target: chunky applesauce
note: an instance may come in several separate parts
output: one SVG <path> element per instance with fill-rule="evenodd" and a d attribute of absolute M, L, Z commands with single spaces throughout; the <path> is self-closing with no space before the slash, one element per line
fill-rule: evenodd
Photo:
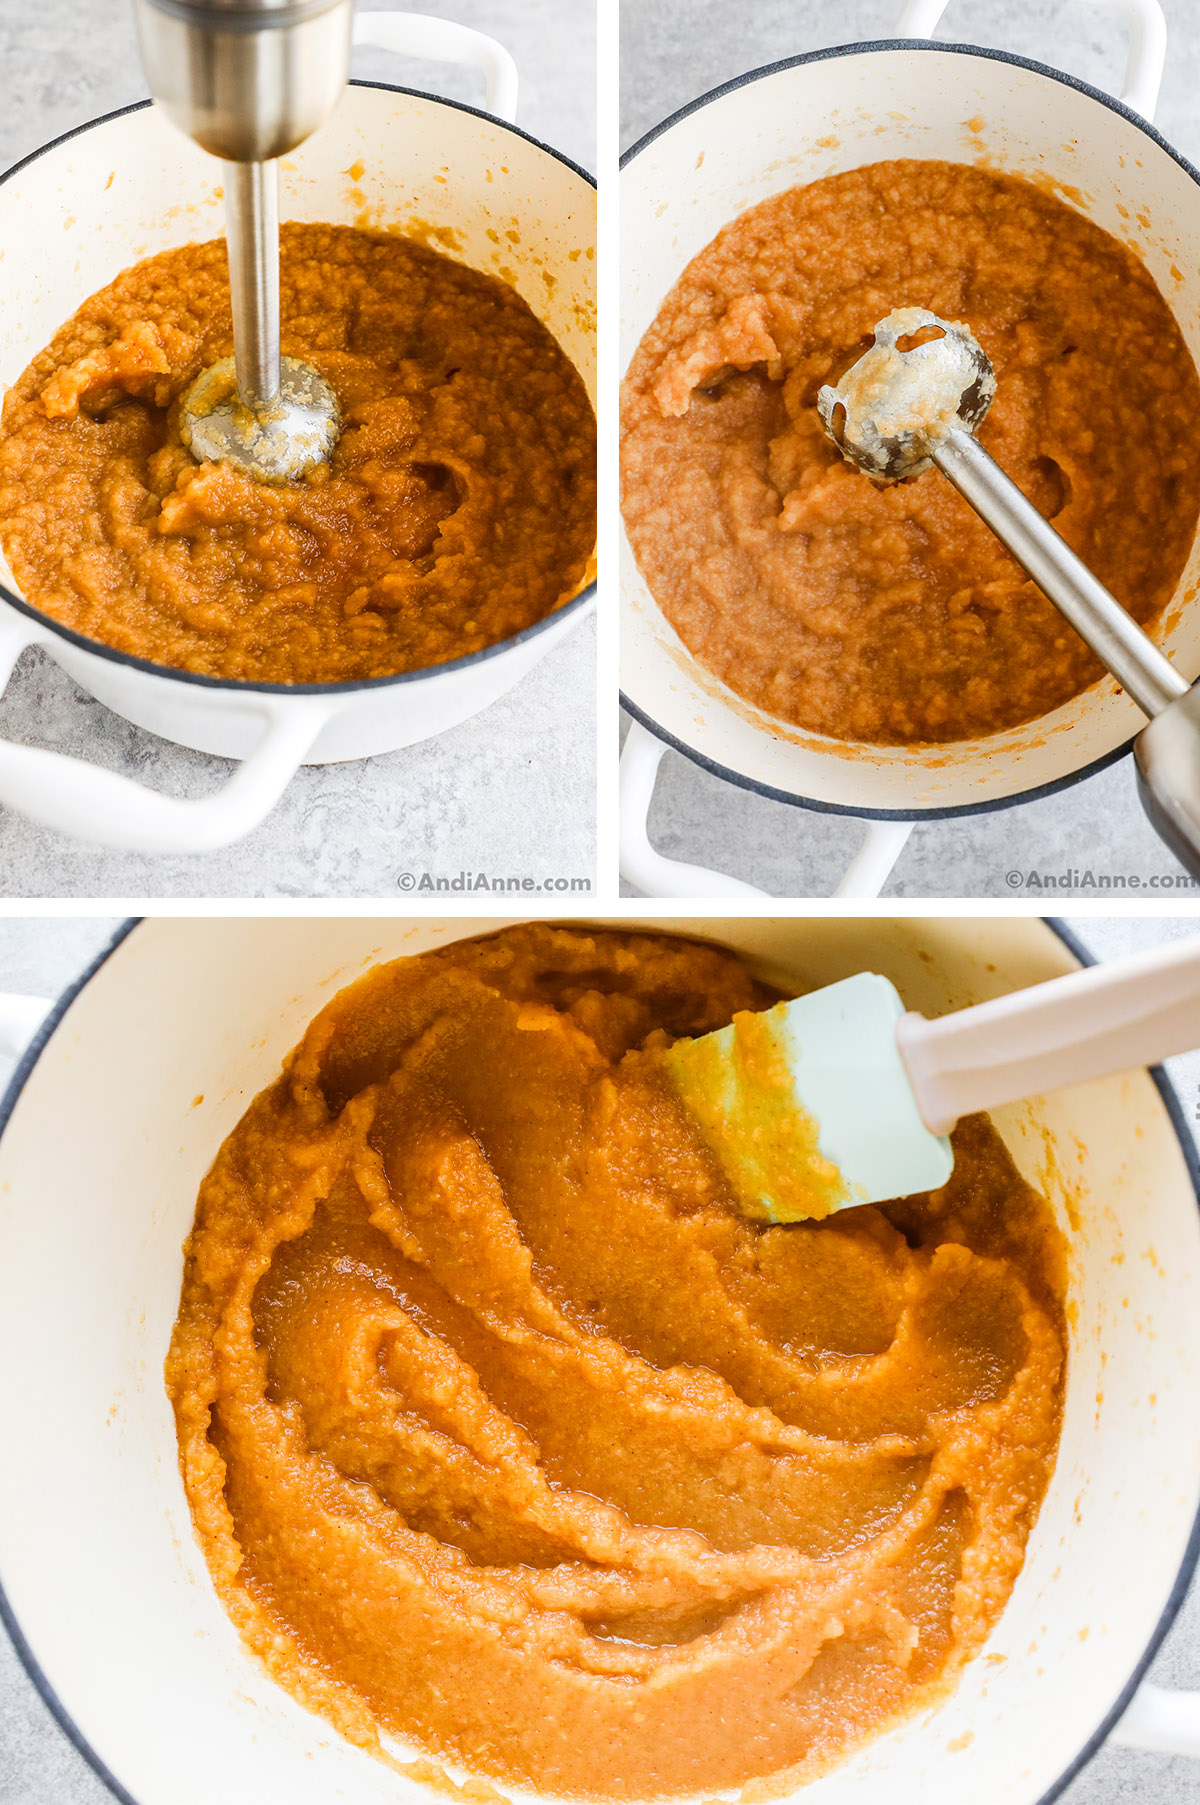
<path fill-rule="evenodd" d="M 915 306 L 968 325 L 996 369 L 997 396 L 978 436 L 984 446 L 1140 624 L 1152 628 L 1179 585 L 1200 514 L 1200 379 L 1171 311 L 1138 257 L 1063 201 L 1022 179 L 959 164 L 901 159 L 861 167 L 776 196 L 735 219 L 687 267 L 640 344 L 627 375 L 622 404 L 622 505 L 630 542 L 650 592 L 695 658 L 741 696 L 783 721 L 843 740 L 893 744 L 981 738 L 1052 711 L 1102 676 L 1100 663 L 937 469 L 887 487 L 853 471 L 825 435 L 816 408 L 818 390 L 857 362 L 876 324 L 895 309 Z"/>
<path fill-rule="evenodd" d="M 756 1784 L 755 1796 L 788 1790 L 949 1685 L 995 1622 L 1013 1586 L 1056 1454 L 1064 1363 L 1062 1248 L 1046 1203 L 1022 1181 L 986 1118 L 959 1126 L 953 1180 L 942 1192 L 780 1228 L 743 1218 L 660 1066 L 664 1047 L 776 1000 L 731 952 L 679 938 L 534 924 L 377 967 L 329 1003 L 226 1141 L 201 1189 L 167 1369 L 187 1496 L 215 1584 L 239 1631 L 279 1682 L 353 1739 L 434 1779 L 445 1767 L 487 1780 L 571 1796 L 635 1800 Z"/>
<path fill-rule="evenodd" d="M 195 463 L 179 437 L 179 400 L 202 370 L 234 349 L 224 239 L 170 250 L 132 267 L 84 304 L 12 387 L 0 423 L 0 540 L 25 599 L 78 633 L 153 662 L 212 676 L 287 683 L 362 680 L 434 665 L 482 649 L 537 622 L 582 586 L 595 541 L 594 416 L 579 373 L 514 288 L 408 239 L 356 228 L 294 224 L 283 227 L 280 277 L 283 354 L 311 364 L 336 390 L 344 428 L 331 462 L 300 482 L 273 487 L 229 466 Z"/>

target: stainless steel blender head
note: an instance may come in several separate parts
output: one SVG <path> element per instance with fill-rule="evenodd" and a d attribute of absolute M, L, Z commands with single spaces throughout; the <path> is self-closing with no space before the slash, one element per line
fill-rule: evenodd
<path fill-rule="evenodd" d="M 330 115 L 348 78 L 354 0 L 134 0 L 139 42 L 152 96 L 181 130 L 225 164 L 224 192 L 235 353 L 203 373 L 184 398 L 180 432 L 197 460 L 235 463 L 260 480 L 279 481 L 300 477 L 330 456 L 341 424 L 334 392 L 315 370 L 280 355 L 278 264 L 279 242 L 277 159 L 301 143 Z"/>
<path fill-rule="evenodd" d="M 997 390 L 993 370 L 981 347 L 964 326 L 944 321 L 922 308 L 896 309 L 874 328 L 873 343 L 837 384 L 820 388 L 818 410 L 826 431 L 853 466 L 878 481 L 899 481 L 932 468 L 931 441 L 956 422 L 973 432 L 985 417 Z"/>
<path fill-rule="evenodd" d="M 974 436 L 994 398 L 996 385 L 990 362 L 968 329 L 917 307 L 894 311 L 876 326 L 872 345 L 838 383 L 820 389 L 817 406 L 826 431 L 852 467 L 880 483 L 903 480 L 937 466 L 965 498 L 1151 721 L 1134 744 L 1141 799 L 1155 828 L 1193 875 L 1200 876 L 1200 696 L 979 444 Z"/>

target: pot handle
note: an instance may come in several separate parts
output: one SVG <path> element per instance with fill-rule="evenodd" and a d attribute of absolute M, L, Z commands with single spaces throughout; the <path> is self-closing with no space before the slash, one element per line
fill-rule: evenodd
<path fill-rule="evenodd" d="M 15 994 L 0 993 L 0 1059 L 14 1060 L 19 1059 L 36 1034 L 53 1005 L 49 999 Z"/>
<path fill-rule="evenodd" d="M 1092 0 L 1096 4 L 1118 13 L 1126 23 L 1129 40 L 1128 58 L 1120 97 L 1121 101 L 1148 121 L 1152 120 L 1159 93 L 1166 52 L 1166 24 L 1160 0 Z M 908 0 L 897 26 L 898 36 L 932 37 L 949 0 Z"/>
<path fill-rule="evenodd" d="M 63 754 L 0 740 L 0 801 L 43 826 L 88 842 L 125 850 L 163 854 L 207 852 L 228 845 L 254 829 L 273 809 L 333 709 L 325 698 L 260 696 L 254 702 L 266 719 L 266 732 L 256 748 L 218 792 L 196 801 L 166 797 L 126 777 Z M 54 640 L 13 613 L 0 622 L 0 693 L 22 651 L 35 643 L 54 655 Z"/>
<path fill-rule="evenodd" d="M 1149 1683 L 1142 1683 L 1129 1706 L 1110 1734 L 1109 1741 L 1115 1744 L 1153 1752 L 1200 1757 L 1200 1691 L 1163 1688 Z"/>
<path fill-rule="evenodd" d="M 499 42 L 476 30 L 453 21 L 417 13 L 358 10 L 353 25 L 353 44 L 374 46 L 400 55 L 477 67 L 486 80 L 486 104 L 488 112 L 510 124 L 516 121 L 518 90 L 518 71 L 513 57 Z"/>
<path fill-rule="evenodd" d="M 738 879 L 709 869 L 663 857 L 653 846 L 648 835 L 647 818 L 665 745 L 638 722 L 631 721 L 621 759 L 619 802 L 620 826 L 620 871 L 647 898 L 763 896 L 767 893 Z M 875 897 L 880 893 L 911 831 L 912 823 L 868 821 L 866 838 L 835 891 L 837 897 Z"/>

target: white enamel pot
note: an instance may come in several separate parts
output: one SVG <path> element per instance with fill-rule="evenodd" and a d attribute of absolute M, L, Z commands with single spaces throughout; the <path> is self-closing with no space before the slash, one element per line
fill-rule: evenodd
<path fill-rule="evenodd" d="M 5 1618 L 33 1678 L 62 1725 L 125 1805 L 338 1805 L 435 1805 L 435 1797 L 349 1745 L 274 1686 L 247 1654 L 218 1603 L 191 1529 L 162 1374 L 197 1188 L 221 1141 L 329 996 L 371 963 L 502 926 L 497 920 L 153 920 L 134 927 L 57 1006 L 21 1064 L 0 1110 L 0 1425 L 0 1568 Z M 1175 1097 L 1160 1075 L 1140 1071 L 999 1112 L 996 1119 L 1021 1169 L 1047 1191 L 1070 1240 L 1071 1337 L 1062 1448 L 1018 1583 L 986 1647 L 949 1698 L 803 1791 L 803 1805 L 885 1805 L 921 1799 L 988 1805 L 1045 1805 L 1119 1722 L 1123 1740 L 1200 1753 L 1200 1695 L 1135 1689 L 1181 1598 L 1196 1558 L 1200 1470 L 1200 1232 L 1195 1155 Z M 1078 963 L 1074 947 L 1039 919 L 663 919 L 617 922 L 701 934 L 743 951 L 769 976 L 811 987 L 869 966 L 890 976 L 912 1007 L 935 1014 L 1061 974 Z M 10 1037 L 30 1022 L 28 999 L 9 1010 Z"/>
<path fill-rule="evenodd" d="M 480 652 L 430 669 L 359 683 L 293 686 L 213 679 L 157 666 L 82 638 L 27 604 L 0 558 L 0 687 L 25 647 L 37 644 L 103 704 L 146 730 L 199 751 L 243 761 L 222 790 L 196 802 L 164 797 L 120 775 L 47 751 L 0 741 L 0 801 L 51 828 L 113 846 L 163 853 L 208 850 L 239 838 L 267 815 L 300 765 L 356 759 L 401 748 L 458 725 L 502 696 L 574 629 L 593 602 L 593 585 L 525 631 Z M 352 83 L 329 122 L 282 164 L 281 215 L 294 220 L 403 226 L 412 221 L 447 229 L 454 256 L 486 272 L 505 272 L 578 368 L 595 400 L 594 285 L 595 195 L 591 177 L 515 127 L 516 73 L 507 51 L 477 32 L 418 15 L 365 13 L 356 21 L 356 43 L 479 65 L 488 79 L 488 105 L 504 118 L 420 93 L 377 84 Z M 11 383 L 82 302 L 133 262 L 157 251 L 221 234 L 220 167 L 145 103 L 95 121 L 28 158 L 0 180 L 0 382 Z"/>
<path fill-rule="evenodd" d="M 929 40 L 946 0 L 913 0 L 899 27 L 913 36 L 814 53 L 771 65 L 725 85 L 675 115 L 628 152 L 621 177 L 623 369 L 685 266 L 732 218 L 783 189 L 895 156 L 975 162 L 1058 184 L 1097 225 L 1136 248 L 1174 312 L 1195 359 L 1200 360 L 1200 177 L 1151 126 L 1166 38 L 1158 0 L 1109 0 L 1130 22 L 1130 61 L 1120 102 L 1068 76 L 1009 55 Z M 696 663 L 653 600 L 622 535 L 620 572 L 622 689 L 636 725 L 627 744 L 622 801 L 622 866 L 629 879 L 649 895 L 715 895 L 746 891 L 742 883 L 659 857 L 646 839 L 646 813 L 662 748 L 670 744 L 706 769 L 749 790 L 813 810 L 862 817 L 876 826 L 839 894 L 876 894 L 914 822 L 974 813 L 1042 797 L 1096 772 L 1126 753 L 1145 719 L 1109 678 L 1042 718 L 986 739 L 922 749 L 851 745 L 795 730 L 738 697 Z M 1200 578 L 1200 547 L 1196 547 L 1156 637 L 1190 679 L 1200 673 L 1200 609 L 1190 605 Z"/>

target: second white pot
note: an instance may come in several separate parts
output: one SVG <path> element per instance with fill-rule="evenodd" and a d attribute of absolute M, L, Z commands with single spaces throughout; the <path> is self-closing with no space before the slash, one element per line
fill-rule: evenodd
<path fill-rule="evenodd" d="M 916 36 L 812 53 L 756 70 L 693 103 L 642 140 L 627 156 L 622 175 L 622 368 L 686 265 L 730 220 L 775 193 L 851 168 L 899 156 L 977 162 L 1053 185 L 1105 231 L 1134 246 L 1172 308 L 1193 356 L 1200 363 L 1200 177 L 1146 121 L 1156 96 L 1164 49 L 1158 0 L 1133 0 L 1119 8 L 1132 22 L 1126 104 L 1047 68 L 1010 56 Z M 648 895 L 722 894 L 748 886 L 659 859 L 645 838 L 646 810 L 662 745 L 673 745 L 707 770 L 764 796 L 879 823 L 874 849 L 842 894 L 876 894 L 904 842 L 908 823 L 982 811 L 1035 799 L 1095 772 L 1125 752 L 1146 718 L 1107 678 L 1045 717 L 983 740 L 921 748 L 845 744 L 792 728 L 736 696 L 693 659 L 653 600 L 622 534 L 620 574 L 622 691 L 639 726 L 629 738 L 622 826 L 622 862 L 626 875 Z M 1189 680 L 1200 674 L 1200 546 L 1196 546 L 1156 637 Z M 906 13 L 902 30 L 932 32 L 946 0 L 921 0 Z"/>

